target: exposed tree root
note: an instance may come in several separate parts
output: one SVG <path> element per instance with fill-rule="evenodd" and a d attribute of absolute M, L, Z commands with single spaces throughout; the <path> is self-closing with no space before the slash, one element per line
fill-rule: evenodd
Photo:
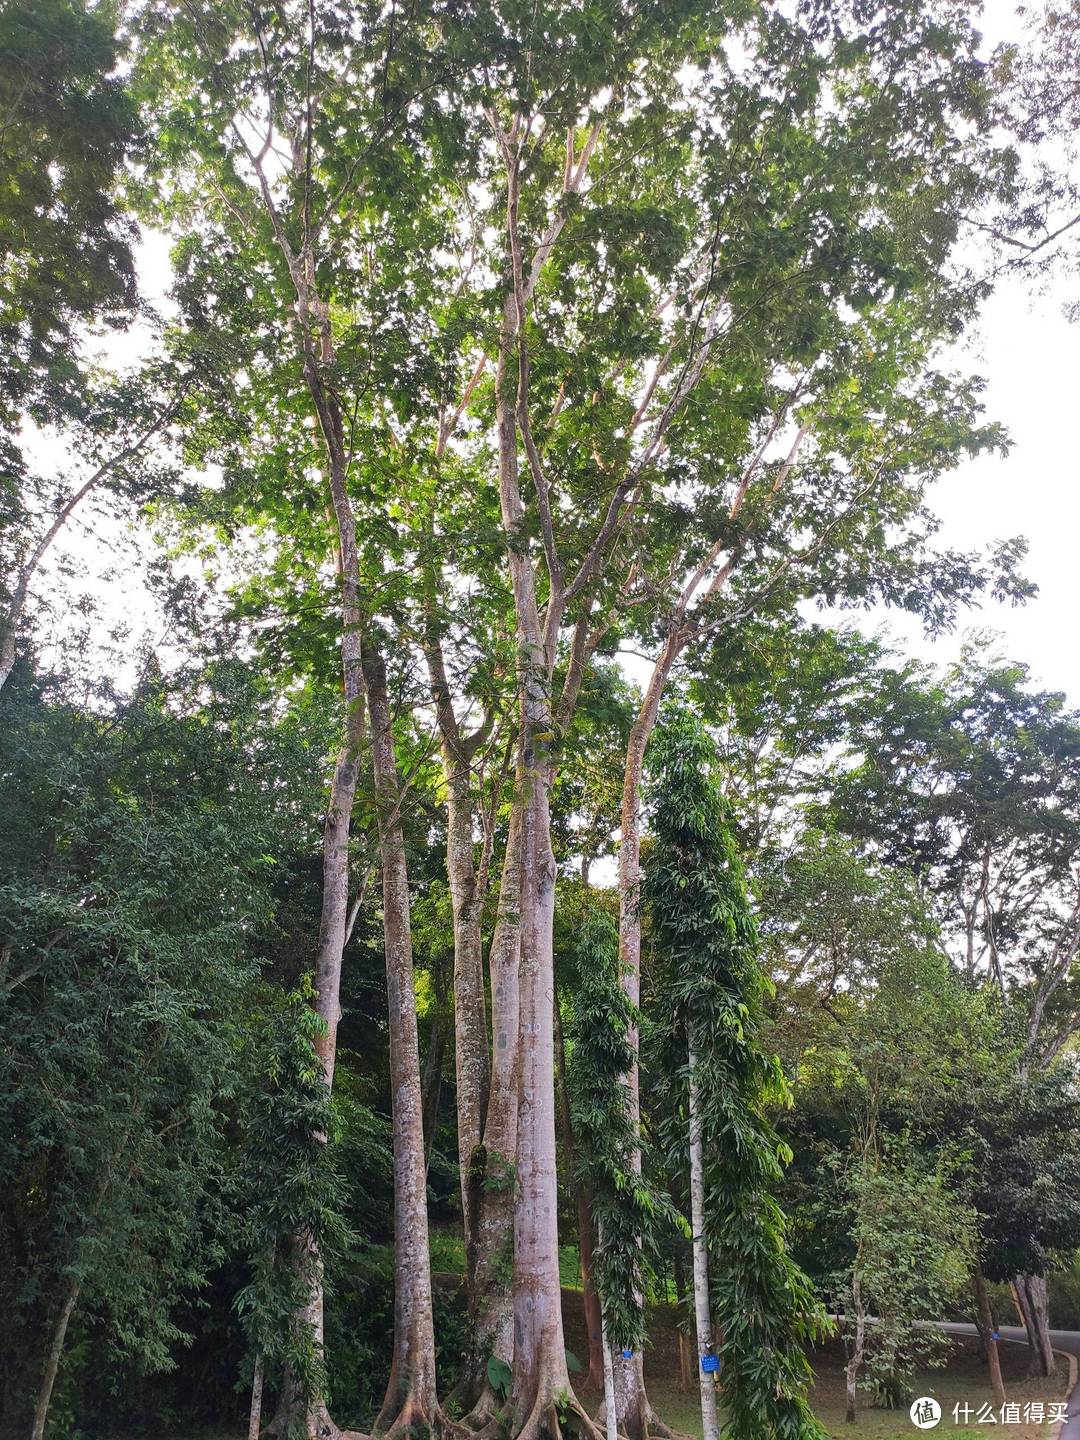
<path fill-rule="evenodd" d="M 474 1440 L 474 1433 L 459 1422 L 452 1420 L 437 1404 L 430 1414 L 414 1395 L 408 1395 L 390 1425 L 386 1429 L 375 1428 L 370 1435 L 360 1432 L 338 1431 L 336 1440 L 415 1440 L 424 1435 L 432 1436 L 437 1440 Z"/>
<path fill-rule="evenodd" d="M 506 1408 L 490 1385 L 485 1384 L 476 1402 L 468 1413 L 463 1417 L 461 1424 L 468 1431 L 474 1434 L 485 1430 Z"/>
<path fill-rule="evenodd" d="M 313 1423 L 309 1423 L 308 1434 L 313 1436 L 313 1440 L 342 1440 L 345 1434 L 331 1417 L 325 1405 L 320 1403 L 313 1418 Z"/>
<path fill-rule="evenodd" d="M 568 1399 L 560 1406 L 546 1392 L 546 1386 L 544 1391 L 519 1427 L 515 1427 L 516 1409 L 510 1400 L 500 1407 L 484 1429 L 474 1433 L 473 1440 L 528 1440 L 567 1440 L 571 1435 L 578 1440 L 604 1440 L 603 1432 L 596 1426 L 572 1390 L 568 1386 L 564 1392 Z"/>
<path fill-rule="evenodd" d="M 649 1401 L 648 1396 L 644 1394 L 642 1406 L 643 1433 L 649 1440 L 693 1440 L 690 1436 L 667 1425 L 656 1412 Z"/>
<path fill-rule="evenodd" d="M 320 1405 L 315 1414 L 302 1426 L 303 1432 L 312 1440 L 360 1440 L 356 1433 L 341 1430 L 324 1406 Z M 301 1428 L 299 1411 L 280 1404 L 276 1414 L 260 1431 L 260 1440 L 281 1440 L 291 1432 L 298 1433 Z"/>
<path fill-rule="evenodd" d="M 640 1422 L 638 1433 L 639 1440 L 694 1440 L 690 1436 L 669 1426 L 661 1419 L 645 1395 L 642 1400 Z M 594 1419 L 594 1423 L 601 1433 L 606 1433 L 606 1406 L 602 1399 Z M 619 1430 L 619 1440 L 630 1440 L 625 1431 Z"/>

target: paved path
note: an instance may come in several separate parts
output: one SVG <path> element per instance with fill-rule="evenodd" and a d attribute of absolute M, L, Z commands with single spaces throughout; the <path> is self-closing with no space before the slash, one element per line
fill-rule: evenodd
<path fill-rule="evenodd" d="M 1080 1382 L 1070 1394 L 1067 1422 L 1060 1432 L 1058 1440 L 1080 1440 Z M 1050 1330 L 1051 1342 L 1055 1349 L 1062 1350 L 1080 1358 L 1080 1331 Z M 1004 1341 L 1027 1343 L 1027 1335 L 1024 1328 L 1015 1326 L 999 1326 L 999 1337 Z M 975 1325 L 943 1322 L 941 1328 L 956 1334 L 973 1335 L 977 1334 Z"/>

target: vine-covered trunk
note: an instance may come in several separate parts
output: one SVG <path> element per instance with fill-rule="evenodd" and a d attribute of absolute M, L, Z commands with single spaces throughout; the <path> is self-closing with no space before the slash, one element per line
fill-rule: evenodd
<path fill-rule="evenodd" d="M 846 1408 L 845 1419 L 847 1423 L 855 1423 L 856 1419 L 858 1378 L 864 1361 L 866 1328 L 866 1312 L 862 1303 L 860 1278 L 857 1269 L 853 1275 L 851 1288 L 852 1306 L 855 1313 L 855 1335 L 845 1370 L 846 1386 Z M 845 1323 L 850 1323 L 849 1317 L 845 1317 Z"/>
<path fill-rule="evenodd" d="M 327 1092 L 332 1091 L 340 1010 L 341 969 L 348 927 L 349 897 L 349 844 L 364 728 L 364 691 L 360 660 L 360 616 L 355 537 L 350 506 L 347 515 L 339 515 L 338 573 L 342 589 L 343 630 L 341 643 L 345 710 L 342 742 L 335 761 L 323 831 L 323 878 L 318 945 L 316 954 L 312 1006 L 322 1023 L 314 1045 Z M 304 1227 L 295 1239 L 295 1263 L 309 1298 L 297 1318 L 321 1358 L 324 1344 L 324 1289 L 322 1260 L 314 1236 Z M 277 1413 L 271 1427 L 273 1433 L 286 1434 L 294 1427 L 298 1411 L 302 1411 L 305 1435 L 336 1437 L 339 1433 L 320 1395 L 301 1396 L 291 1370 L 287 1368 Z M 315 1137 L 325 1145 L 325 1134 Z"/>
<path fill-rule="evenodd" d="M 340 986 L 342 959 L 348 920 L 349 886 L 348 852 L 352 812 L 358 778 L 360 742 L 363 722 L 362 692 L 347 700 L 347 735 L 336 760 L 324 825 L 323 848 L 323 886 L 319 938 L 315 968 L 313 1006 L 323 1024 L 314 1043 L 327 1091 L 332 1090 L 336 1059 L 336 1044 L 340 1013 Z M 314 1237 L 305 1229 L 297 1238 L 297 1256 L 310 1297 L 301 1320 L 308 1327 L 320 1355 L 324 1341 L 324 1292 L 322 1262 Z M 309 1435 L 336 1431 L 317 1395 L 308 1407 L 306 1430 Z M 316 1137 L 325 1145 L 326 1135 Z"/>
<path fill-rule="evenodd" d="M 698 1371 L 704 1440 L 718 1440 L 719 1433 L 715 1373 L 713 1369 L 706 1369 L 706 1361 L 711 1365 L 714 1358 L 709 1279 L 708 1246 L 705 1217 L 704 1164 L 700 1109 L 694 1043 L 692 1033 L 688 1041 L 689 1099 L 688 1112 L 694 1308 L 698 1353 Z"/>
<path fill-rule="evenodd" d="M 472 1407 L 466 1422 L 478 1429 L 492 1419 L 500 1404 L 487 1375 L 487 1362 L 492 1355 L 509 1367 L 513 1360 L 513 1316 L 511 1288 L 520 1066 L 519 1029 L 519 989 L 522 813 L 520 772 L 509 823 L 501 880 L 496 925 L 489 956 L 492 1039 L 491 1076 L 482 1142 L 468 1169 L 470 1212 L 474 1221 L 467 1252 L 467 1279 L 472 1342 L 457 1391 L 462 1404 Z"/>
<path fill-rule="evenodd" d="M 371 721 L 371 739 L 383 882 L 383 917 L 389 1020 L 394 1176 L 395 1327 L 391 1372 L 384 1401 L 374 1427 L 377 1434 L 429 1428 L 438 1418 L 436 1384 L 421 1087 L 406 855 L 401 815 L 401 794 L 394 749 L 384 661 L 369 640 L 363 645 L 363 664 Z"/>

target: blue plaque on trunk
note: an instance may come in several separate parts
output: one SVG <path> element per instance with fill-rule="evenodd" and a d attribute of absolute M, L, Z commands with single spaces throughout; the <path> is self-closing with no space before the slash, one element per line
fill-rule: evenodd
<path fill-rule="evenodd" d="M 701 1357 L 701 1367 L 703 1372 L 708 1373 L 713 1373 L 717 1371 L 719 1367 L 719 1360 L 717 1356 L 713 1354 L 706 1354 Z"/>

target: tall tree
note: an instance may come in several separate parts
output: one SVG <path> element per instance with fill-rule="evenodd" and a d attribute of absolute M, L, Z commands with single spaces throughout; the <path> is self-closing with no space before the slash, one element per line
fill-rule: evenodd
<path fill-rule="evenodd" d="M 949 948 L 972 982 L 989 983 L 1023 1034 L 1023 1044 L 1013 1059 L 1020 1083 L 1053 1065 L 1080 1025 L 1077 958 L 1080 947 L 1080 823 L 1074 759 L 1080 740 L 1080 724 L 1061 694 L 1033 690 L 1025 667 L 1004 662 L 989 650 L 985 638 L 968 643 L 961 662 L 938 681 L 914 667 L 900 672 L 884 671 L 852 739 L 863 760 L 837 783 L 833 806 L 842 823 L 895 863 L 910 866 L 935 901 Z M 1054 1368 L 1045 1302 L 1045 1257 L 1038 1257 L 1038 1271 L 1014 1276 L 1019 1294 L 1033 1297 L 1024 1310 L 1035 1367 L 1045 1374 Z"/>
<path fill-rule="evenodd" d="M 860 759 L 837 784 L 831 806 L 840 823 L 889 861 L 912 868 L 934 900 L 951 950 L 971 980 L 989 981 L 1007 1005 L 1015 1007 L 1026 1038 L 1020 1068 L 1028 1070 L 1051 1065 L 1080 1023 L 1075 963 L 1080 937 L 1080 797 L 1077 792 L 1075 758 L 1080 748 L 1080 720 L 1061 694 L 1033 689 L 1026 667 L 1001 660 L 984 638 L 967 644 L 960 662 L 939 679 L 914 665 L 898 672 L 883 668 L 873 692 L 853 714 L 852 752 Z"/>
<path fill-rule="evenodd" d="M 608 1368 L 611 1350 L 638 1349 L 644 1342 L 644 1314 L 641 1306 L 643 1251 L 638 1238 L 652 1230 L 657 1204 L 631 1163 L 636 1140 L 624 1079 L 631 1057 L 629 1035 L 637 1021 L 618 979 L 618 929 L 611 917 L 598 908 L 590 908 L 583 919 L 576 948 L 577 983 L 569 1035 L 572 1049 L 569 1068 L 570 1104 L 575 1146 L 573 1183 L 587 1190 L 590 1198 L 589 1212 L 597 1243 L 593 1255 L 593 1278 L 601 1305 Z"/>
<path fill-rule="evenodd" d="M 369 586 L 384 572 L 384 546 L 359 526 L 354 474 L 366 418 L 364 356 L 392 386 L 399 361 L 367 326 L 380 289 L 357 283 L 366 240 L 353 224 L 361 198 L 382 192 L 396 218 L 408 222 L 403 141 L 417 121 L 415 99 L 435 78 L 420 22 L 397 30 L 394 16 L 371 11 L 352 32 L 333 16 L 303 5 L 264 13 L 229 6 L 205 16 L 165 4 L 141 9 L 142 87 L 163 145 L 149 166 L 159 212 L 187 236 L 191 264 L 221 274 L 261 277 L 256 293 L 260 332 L 233 363 L 262 362 L 304 397 L 291 423 L 314 423 L 319 440 L 316 463 L 322 493 L 299 466 L 266 470 L 275 488 L 269 499 L 285 543 L 297 548 L 304 582 L 333 556 L 342 687 L 342 734 L 330 790 L 325 829 L 322 915 L 315 965 L 315 1004 L 322 1026 L 317 1052 L 327 1086 L 334 1075 L 342 956 L 350 907 L 349 838 L 360 767 L 365 703 L 369 709 L 383 879 L 384 923 L 394 1085 L 397 1244 L 395 1358 L 379 1427 L 437 1422 L 420 1074 L 404 848 L 401 839 L 401 781 L 394 752 L 382 643 Z M 322 1344 L 323 1294 L 320 1262 L 312 1241 L 307 1247 L 311 1300 L 300 1320 Z M 300 1396 L 309 1433 L 337 1432 L 320 1395 Z M 263 371 L 256 370 L 253 402 L 287 417 Z M 187 291 L 194 321 L 203 324 L 221 296 Z M 289 504 L 294 485 L 311 495 L 319 521 L 313 526 Z M 227 263 L 219 265 L 202 244 L 221 234 Z M 268 331 L 286 345 L 284 368 L 265 346 Z M 192 86 L 210 98 L 195 114 L 189 103 Z M 350 118 L 342 140 L 341 107 Z"/>
<path fill-rule="evenodd" d="M 700 724 L 684 711 L 672 711 L 661 732 L 653 777 L 655 788 L 654 839 L 643 891 L 651 922 L 650 938 L 665 969 L 663 1045 L 672 1087 L 665 1138 L 675 1168 L 702 1165 L 694 1228 L 704 1231 L 711 1295 L 700 1321 L 711 1320 L 721 1337 L 715 1351 L 723 1367 L 728 1429 L 737 1437 L 821 1436 L 805 1397 L 810 1374 L 803 1346 L 821 1323 L 811 1286 L 786 1253 L 787 1222 L 775 1198 L 787 1150 L 773 1130 L 767 1110 L 789 1099 L 779 1062 L 762 1049 L 760 1034 L 767 983 L 760 967 L 757 935 L 727 808 L 714 773 L 715 751 Z M 705 1362 L 711 1337 L 699 1333 L 699 1360 Z M 716 1424 L 705 1401 L 705 1424 Z"/>

